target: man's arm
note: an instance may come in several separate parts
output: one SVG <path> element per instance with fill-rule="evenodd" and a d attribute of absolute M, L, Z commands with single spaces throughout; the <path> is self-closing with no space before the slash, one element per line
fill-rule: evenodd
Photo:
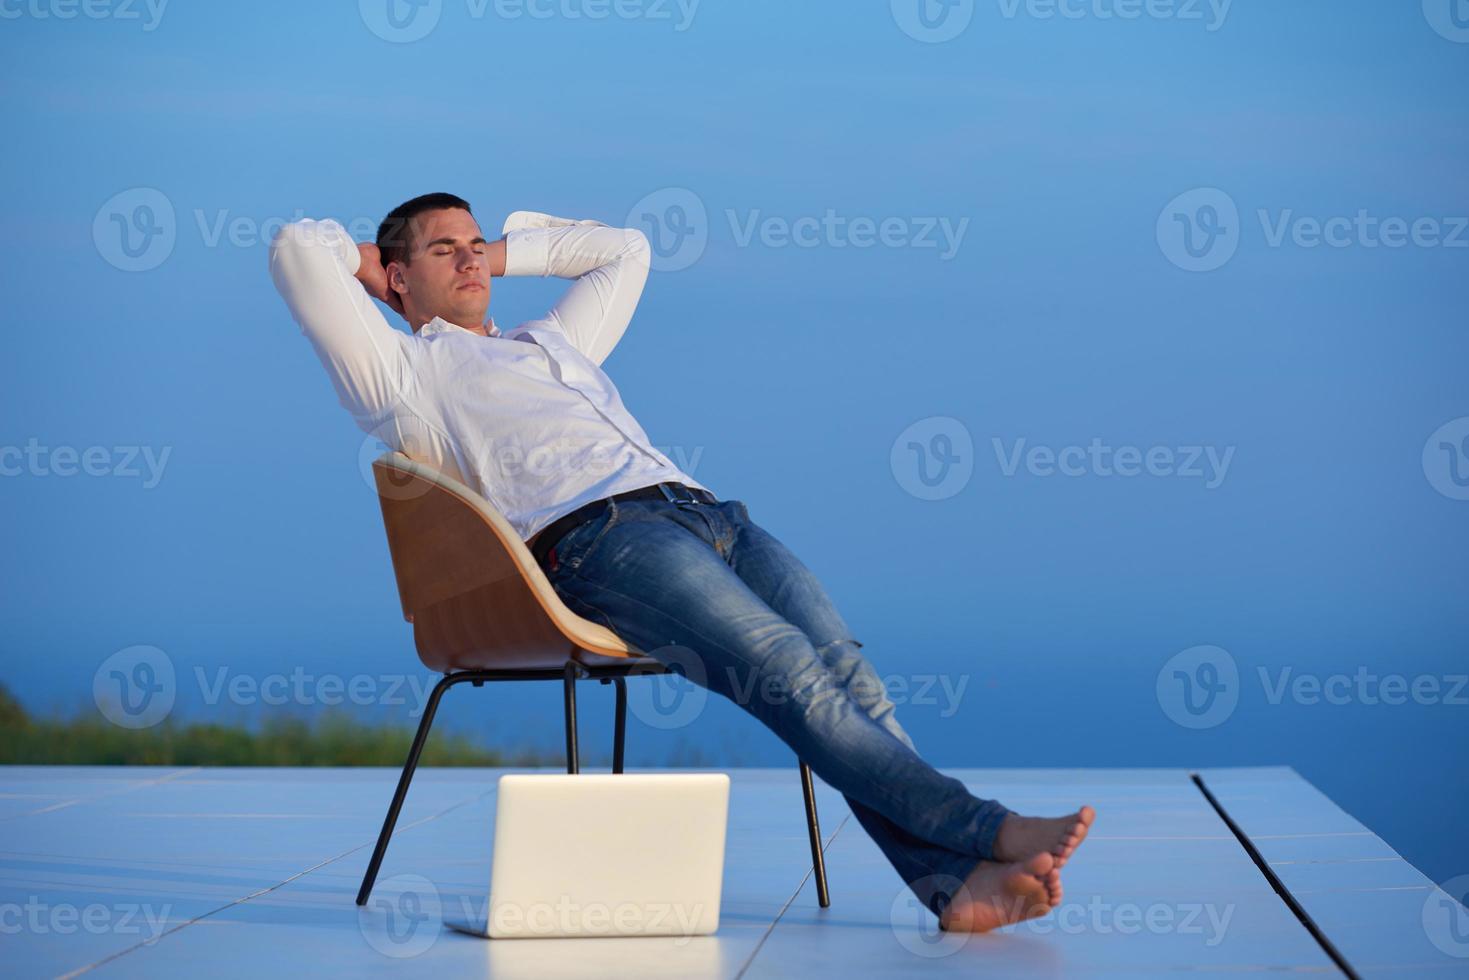
<path fill-rule="evenodd" d="M 550 275 L 576 280 L 543 319 L 562 331 L 580 352 L 600 366 L 623 336 L 646 283 L 651 253 L 646 236 L 640 230 L 612 228 L 595 221 L 573 221 L 534 212 L 516 211 L 505 221 L 505 275 Z"/>
<path fill-rule="evenodd" d="M 329 374 L 342 406 L 351 412 L 361 428 L 378 419 L 401 401 L 407 378 L 406 335 L 390 326 L 369 296 L 370 292 L 399 310 L 394 293 L 387 289 L 385 273 L 377 259 L 375 245 L 356 246 L 338 221 L 305 219 L 282 226 L 269 247 L 269 266 L 272 279 Z"/>

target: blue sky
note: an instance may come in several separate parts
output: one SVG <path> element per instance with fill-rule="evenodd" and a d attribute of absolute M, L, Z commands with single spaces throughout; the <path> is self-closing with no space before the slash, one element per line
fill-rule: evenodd
<path fill-rule="evenodd" d="M 0 438 L 7 565 L 1 679 L 38 711 L 93 710 L 93 674 L 107 657 L 138 644 L 159 648 L 176 670 L 178 719 L 316 709 L 208 695 L 218 677 L 401 675 L 417 663 L 398 608 L 376 500 L 359 464 L 369 451 L 268 281 L 264 240 L 273 224 L 302 215 L 370 226 L 398 201 L 434 189 L 467 196 L 489 231 L 515 208 L 647 226 L 668 246 L 624 341 L 604 366 L 653 440 L 721 496 L 738 499 L 821 575 L 882 675 L 966 683 L 955 703 L 900 702 L 899 716 L 939 766 L 1292 764 L 1440 881 L 1469 870 L 1461 835 L 1469 704 L 1444 703 L 1469 664 L 1469 506 L 1456 479 L 1469 473 L 1466 284 L 1469 265 L 1469 44 L 1444 2 L 1160 3 L 1129 19 L 1115 0 L 1065 4 L 992 0 L 955 7 L 955 37 L 936 42 L 905 4 L 625 3 L 626 16 L 591 19 L 596 0 L 429 4 L 426 36 L 394 41 L 380 3 L 127 6 L 62 20 L 55 0 L 29 0 L 1 25 L 9 232 L 0 244 L 11 331 Z M 732 705 L 711 704 L 697 723 L 671 733 L 633 722 L 630 761 L 782 765 L 789 751 Z M 1237 709 L 1210 728 L 1175 724 L 1159 679 L 1171 657 L 1205 644 L 1223 650 L 1239 674 Z M 451 697 L 445 723 L 503 742 L 557 745 L 559 692 Z M 1439 697 L 1375 704 L 1366 679 L 1334 705 L 1289 686 L 1300 676 L 1434 678 Z M 559 282 L 497 283 L 495 319 L 507 326 L 545 309 Z M 931 500 L 909 442 L 954 458 Z M 1087 446 L 1168 462 L 1120 477 Z M 66 453 L 94 449 L 95 475 L 67 474 Z M 691 238 L 677 239 L 669 206 L 692 202 Z M 136 260 L 124 251 L 118 221 L 148 247 Z M 404 707 L 371 704 L 363 714 L 405 721 Z M 589 688 L 585 731 L 608 717 Z"/>

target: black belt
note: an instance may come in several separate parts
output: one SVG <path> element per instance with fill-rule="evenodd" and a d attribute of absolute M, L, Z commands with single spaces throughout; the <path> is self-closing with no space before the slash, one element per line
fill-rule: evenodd
<path fill-rule="evenodd" d="M 663 482 L 649 486 L 619 493 L 590 502 L 557 519 L 539 532 L 531 547 L 532 554 L 542 569 L 547 570 L 546 557 L 558 541 L 574 527 L 598 516 L 610 501 L 618 501 L 644 499 L 664 499 L 675 502 L 691 502 L 709 504 L 718 503 L 718 497 L 706 490 L 690 487 L 680 482 Z"/>

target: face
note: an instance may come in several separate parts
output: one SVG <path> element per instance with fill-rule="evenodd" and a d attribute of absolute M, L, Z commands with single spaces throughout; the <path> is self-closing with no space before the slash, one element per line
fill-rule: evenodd
<path fill-rule="evenodd" d="M 461 209 L 454 208 L 424 212 L 411 220 L 411 247 L 408 263 L 392 262 L 387 269 L 389 283 L 400 295 L 411 323 L 426 322 L 437 316 L 467 329 L 475 329 L 483 324 L 489 303 L 491 278 L 486 252 L 487 244 L 473 215 Z"/>

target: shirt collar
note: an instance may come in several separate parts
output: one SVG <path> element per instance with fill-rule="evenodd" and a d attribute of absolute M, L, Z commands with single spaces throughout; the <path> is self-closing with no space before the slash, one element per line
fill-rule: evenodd
<path fill-rule="evenodd" d="M 459 330 L 469 333 L 475 333 L 459 325 L 436 316 L 421 327 L 418 332 L 419 337 L 429 337 L 436 334 L 452 330 Z M 490 337 L 502 337 L 503 333 L 494 322 L 493 318 L 489 318 L 487 332 Z"/>

